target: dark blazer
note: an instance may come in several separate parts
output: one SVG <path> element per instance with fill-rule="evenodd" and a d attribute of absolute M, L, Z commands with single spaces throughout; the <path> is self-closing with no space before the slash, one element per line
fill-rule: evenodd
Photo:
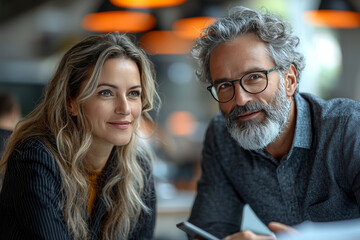
<path fill-rule="evenodd" d="M 10 158 L 4 180 L 3 188 L 0 194 L 0 239 L 52 239 L 63 240 L 72 239 L 67 230 L 62 210 L 60 204 L 64 197 L 61 190 L 61 180 L 58 166 L 53 155 L 45 145 L 39 140 L 34 138 L 25 141 L 17 146 Z M 152 239 L 155 223 L 156 203 L 154 186 L 152 176 L 147 186 L 147 194 L 143 196 L 144 203 L 152 210 L 151 214 L 142 213 L 136 225 L 133 226 L 128 239 Z M 95 201 L 92 217 L 88 218 L 91 240 L 100 239 L 99 235 L 102 223 L 106 215 L 106 208 L 102 199 L 98 197 Z M 106 179 L 112 164 L 112 158 L 110 158 L 104 172 L 104 178 Z"/>

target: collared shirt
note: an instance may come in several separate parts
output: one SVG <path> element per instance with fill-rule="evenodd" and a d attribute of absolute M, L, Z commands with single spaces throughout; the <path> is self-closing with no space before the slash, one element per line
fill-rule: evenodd
<path fill-rule="evenodd" d="M 259 218 L 266 224 L 273 220 L 290 225 L 295 225 L 307 220 L 317 222 L 342 220 L 360 217 L 359 211 L 360 199 L 360 103 L 349 99 L 335 99 L 327 101 L 310 94 L 301 93 L 294 96 L 296 107 L 296 121 L 295 134 L 290 151 L 279 162 L 264 150 L 256 151 L 251 151 L 241 148 L 228 132 L 222 115 L 218 114 L 211 123 L 207 132 L 203 150 L 202 169 L 202 175 L 198 183 L 198 192 L 189 221 L 201 227 L 219 237 L 223 237 L 236 232 L 240 230 L 243 206 L 248 203 Z"/>

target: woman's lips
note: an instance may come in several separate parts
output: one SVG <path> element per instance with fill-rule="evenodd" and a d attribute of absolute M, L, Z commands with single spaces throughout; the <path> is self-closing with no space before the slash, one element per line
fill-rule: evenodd
<path fill-rule="evenodd" d="M 261 112 L 261 110 L 258 111 L 248 112 L 247 112 L 240 115 L 238 117 L 239 120 L 244 121 L 257 117 Z"/>
<path fill-rule="evenodd" d="M 127 121 L 122 121 L 120 122 L 109 122 L 109 124 L 110 124 L 116 128 L 119 129 L 123 130 L 128 129 L 131 124 L 131 122 Z"/>

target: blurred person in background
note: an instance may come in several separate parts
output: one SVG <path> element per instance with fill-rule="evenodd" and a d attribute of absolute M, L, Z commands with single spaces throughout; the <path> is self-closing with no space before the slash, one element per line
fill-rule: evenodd
<path fill-rule="evenodd" d="M 0 93 L 0 156 L 1 156 L 4 149 L 7 141 L 20 118 L 21 114 L 20 113 L 20 107 L 16 98 L 12 94 L 6 93 Z"/>
<path fill-rule="evenodd" d="M 272 232 L 291 231 L 291 226 L 307 221 L 322 222 L 360 218 L 360 103 L 349 99 L 334 99 L 327 101 L 308 93 L 299 93 L 298 86 L 305 63 L 303 55 L 296 50 L 300 40 L 292 32 L 291 27 L 281 19 L 270 13 L 265 13 L 242 7 L 234 7 L 226 17 L 220 19 L 205 30 L 194 46 L 193 54 L 199 65 L 197 76 L 204 82 L 209 84 L 208 90 L 219 105 L 221 113 L 215 116 L 207 129 L 202 155 L 202 175 L 198 182 L 197 193 L 189 221 L 220 238 L 230 239 L 274 239 L 272 235 L 259 235 L 246 229 L 240 229 L 244 205 L 248 203 L 258 217 Z"/>
<path fill-rule="evenodd" d="M 9 93 L 0 93 L 0 160 L 5 149 L 6 144 L 15 126 L 19 120 L 21 116 L 20 110 L 20 106 L 15 96 Z M 3 173 L 0 172 L 0 189 L 1 189 L 3 178 Z"/>
<path fill-rule="evenodd" d="M 34 111 L 19 122 L 10 139 L 1 164 L 1 170 L 5 172 L 3 187 L 0 194 L 0 239 L 152 239 L 155 225 L 156 203 L 152 173 L 151 152 L 138 142 L 139 124 L 143 115 L 152 109 L 158 96 L 155 87 L 153 66 L 143 51 L 136 46 L 128 36 L 117 33 L 89 36 L 71 48 L 63 57 L 54 76 L 47 86 L 44 98 Z"/>

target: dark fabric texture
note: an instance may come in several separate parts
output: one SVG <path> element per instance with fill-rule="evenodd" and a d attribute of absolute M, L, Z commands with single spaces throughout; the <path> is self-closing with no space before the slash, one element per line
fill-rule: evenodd
<path fill-rule="evenodd" d="M 59 170 L 53 155 L 43 143 L 37 139 L 32 138 L 25 141 L 16 148 L 9 159 L 8 166 L 4 179 L 4 184 L 0 196 L 0 239 L 14 240 L 21 239 L 55 239 L 59 240 L 72 239 L 67 230 L 62 210 L 59 203 L 64 200 L 61 188 L 61 180 Z M 156 210 L 155 206 L 156 200 L 153 180 L 150 169 L 146 169 L 150 179 L 146 186 L 147 190 L 143 197 L 144 202 L 151 210 L 151 214 L 142 213 L 137 223 L 133 227 L 128 239 L 153 239 L 153 234 L 155 223 L 155 218 Z M 100 234 L 102 222 L 106 216 L 106 207 L 101 197 L 96 199 L 92 215 L 88 220 L 89 224 L 91 240 L 100 239 Z M 104 172 L 104 180 L 108 175 L 114 158 L 110 158 Z M 88 211 L 84 208 L 85 215 Z"/>
<path fill-rule="evenodd" d="M 11 135 L 12 131 L 7 130 L 3 129 L 0 128 L 0 160 L 5 150 L 5 147 L 9 138 Z M 4 174 L 0 173 L 0 188 L 1 190 L 3 179 L 3 175 Z"/>
<path fill-rule="evenodd" d="M 5 148 L 7 141 L 10 136 L 12 132 L 12 131 L 7 130 L 3 129 L 0 128 L 0 156 L 2 156 L 2 154 Z"/>
<path fill-rule="evenodd" d="M 326 101 L 310 94 L 299 93 L 295 95 L 296 113 L 296 124 L 295 135 L 290 152 L 279 161 L 263 150 L 257 151 L 250 151 L 242 149 L 228 132 L 222 115 L 218 114 L 212 121 L 208 128 L 204 144 L 202 163 L 202 175 L 198 182 L 198 191 L 189 221 L 220 238 L 240 231 L 244 204 L 249 204 L 261 221 L 266 225 L 271 221 L 276 221 L 289 225 L 295 225 L 305 221 L 322 222 L 359 218 L 360 193 L 360 103 L 349 99 L 335 99 Z"/>

